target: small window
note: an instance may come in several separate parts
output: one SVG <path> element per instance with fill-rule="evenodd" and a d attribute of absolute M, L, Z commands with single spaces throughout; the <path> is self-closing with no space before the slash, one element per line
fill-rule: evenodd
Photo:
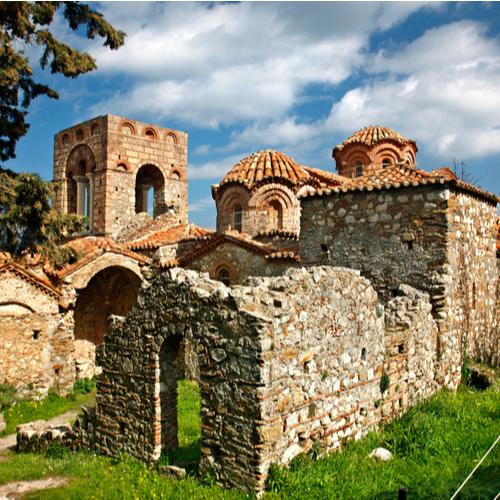
<path fill-rule="evenodd" d="M 221 281 L 223 283 L 227 286 L 231 285 L 230 284 L 230 275 L 229 270 L 225 268 L 222 268 L 218 271 L 217 276 L 217 280 Z"/>
<path fill-rule="evenodd" d="M 355 177 L 359 177 L 363 175 L 363 171 L 364 167 L 363 163 L 359 162 L 355 164 Z"/>
<path fill-rule="evenodd" d="M 386 158 L 387 159 L 384 159 L 382 163 L 382 167 L 385 168 L 389 167 L 391 164 L 391 160 Z"/>
<path fill-rule="evenodd" d="M 242 230 L 242 209 L 241 205 L 238 204 L 233 207 L 233 228 L 237 231 L 241 232 Z"/>
<path fill-rule="evenodd" d="M 91 127 L 91 135 L 98 135 L 99 133 L 99 125 L 97 123 L 93 123 Z"/>
<path fill-rule="evenodd" d="M 66 145 L 70 143 L 70 136 L 68 134 L 64 134 L 62 138 L 62 141 L 63 145 Z"/>
<path fill-rule="evenodd" d="M 39 329 L 34 329 L 32 333 L 32 336 L 33 340 L 39 340 L 41 332 L 41 330 Z"/>
<path fill-rule="evenodd" d="M 361 351 L 361 358 L 362 360 L 366 360 L 366 348 L 363 347 Z"/>
<path fill-rule="evenodd" d="M 76 139 L 79 141 L 83 141 L 84 139 L 84 131 L 82 129 L 78 129 L 76 133 Z"/>

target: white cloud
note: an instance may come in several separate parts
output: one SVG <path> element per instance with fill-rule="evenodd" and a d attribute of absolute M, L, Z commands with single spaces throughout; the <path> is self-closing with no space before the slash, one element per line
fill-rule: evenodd
<path fill-rule="evenodd" d="M 93 47 L 101 73 L 121 74 L 133 77 L 133 83 L 110 99 L 95 105 L 94 112 L 104 109 L 121 114 L 135 115 L 145 113 L 158 119 L 178 119 L 202 128 L 246 122 L 283 119 L 298 101 L 303 89 L 310 83 L 336 84 L 346 79 L 365 59 L 365 52 L 370 33 L 392 26 L 420 8 L 423 4 L 387 3 L 238 3 L 168 3 L 141 4 L 135 14 L 135 6 L 119 3 L 106 3 L 102 5 L 106 17 L 114 24 L 128 32 L 125 46 L 115 53 L 100 47 Z"/>
<path fill-rule="evenodd" d="M 368 124 L 380 124 L 389 126 L 414 139 L 432 155 L 445 159 L 455 156 L 471 158 L 500 152 L 499 110 L 500 106 L 500 46 L 498 38 L 488 38 L 484 26 L 474 22 L 458 22 L 429 30 L 407 46 L 392 54 L 378 53 L 368 67 L 374 76 L 367 84 L 348 91 L 341 100 L 333 105 L 328 119 L 325 124 L 327 130 L 350 132 Z"/>
<path fill-rule="evenodd" d="M 207 196 L 199 199 L 189 204 L 189 212 L 194 213 L 205 212 L 214 208 L 215 204 L 214 200 L 211 196 Z"/>
<path fill-rule="evenodd" d="M 189 179 L 219 179 L 234 166 L 237 162 L 244 157 L 241 155 L 235 155 L 217 160 L 212 160 L 198 165 L 196 164 L 190 164 L 188 173 Z"/>

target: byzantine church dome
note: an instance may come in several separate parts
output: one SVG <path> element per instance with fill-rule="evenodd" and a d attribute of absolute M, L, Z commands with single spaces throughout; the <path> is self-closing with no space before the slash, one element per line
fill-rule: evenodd
<path fill-rule="evenodd" d="M 350 177 L 358 177 L 374 169 L 383 168 L 393 165 L 404 165 L 414 168 L 416 167 L 416 154 L 418 150 L 416 142 L 389 128 L 376 125 L 372 125 L 363 128 L 354 133 L 333 149 L 332 155 L 336 162 L 337 171 L 341 176 Z"/>
<path fill-rule="evenodd" d="M 269 149 L 265 149 L 253 153 L 243 158 L 228 172 L 218 184 L 212 186 L 212 194 L 217 206 L 217 232 L 225 232 L 232 229 L 255 237 L 279 233 L 283 235 L 297 237 L 300 229 L 300 203 L 297 196 L 302 189 L 317 188 L 340 185 L 339 176 L 332 173 L 300 165 L 291 157 L 281 152 Z"/>

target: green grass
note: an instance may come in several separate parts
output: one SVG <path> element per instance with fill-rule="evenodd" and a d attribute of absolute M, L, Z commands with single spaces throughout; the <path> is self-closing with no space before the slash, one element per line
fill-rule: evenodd
<path fill-rule="evenodd" d="M 500 402 L 499 393 L 493 389 L 482 392 L 462 386 L 456 394 L 443 391 L 427 402 L 419 405 L 378 433 L 372 433 L 359 442 L 351 442 L 343 452 L 330 455 L 317 461 L 304 457 L 297 458 L 288 469 L 274 468 L 269 482 L 271 491 L 268 498 L 339 498 L 343 499 L 358 498 L 396 499 L 399 487 L 409 488 L 409 498 L 449 498 L 459 486 L 500 433 Z M 500 489 L 500 446 L 497 446 L 462 492 L 460 498 L 491 499 Z M 380 464 L 367 456 L 377 446 L 386 447 L 394 453 L 394 460 Z"/>
<path fill-rule="evenodd" d="M 6 428 L 0 436 L 11 434 L 15 432 L 18 425 L 24 423 L 36 420 L 46 420 L 71 410 L 79 408 L 84 404 L 89 405 L 93 404 L 95 395 L 94 390 L 96 384 L 91 381 L 87 381 L 84 380 L 76 382 L 72 393 L 66 397 L 62 397 L 50 391 L 48 396 L 42 400 L 38 401 L 32 400 L 23 400 L 17 401 L 4 412 L 6 424 Z"/>
<path fill-rule="evenodd" d="M 500 393 L 494 387 L 482 392 L 461 386 L 457 393 L 442 392 L 427 402 L 419 405 L 378 433 L 371 433 L 363 440 L 350 443 L 343 452 L 330 455 L 315 461 L 307 457 L 296 458 L 288 469 L 273 468 L 266 499 L 319 499 L 328 498 L 349 499 L 396 498 L 399 487 L 406 486 L 409 491 L 409 498 L 449 498 L 500 433 Z M 44 455 L 15 455 L 7 462 L 0 463 L 0 484 L 16 480 L 37 479 L 58 474 L 72 479 L 69 485 L 55 490 L 33 493 L 29 498 L 65 499 L 96 498 L 172 498 L 227 499 L 246 498 L 242 494 L 198 481 L 192 474 L 180 482 L 166 478 L 132 458 L 124 456 L 114 459 L 86 453 L 72 453 L 58 449 Z M 190 462 L 198 459 L 200 442 L 199 395 L 195 383 L 181 382 L 179 388 L 179 430 L 180 446 L 179 455 L 167 456 L 169 463 Z M 491 499 L 500 489 L 500 450 L 497 446 L 462 492 L 460 498 Z M 367 456 L 377 446 L 388 447 L 395 456 L 391 462 L 379 463 Z"/>
<path fill-rule="evenodd" d="M 181 380 L 178 385 L 178 430 L 179 448 L 171 452 L 166 456 L 161 458 L 160 464 L 175 464 L 184 467 L 195 474 L 200 459 L 201 435 L 200 398 L 198 385 L 195 382 L 187 380 Z"/>

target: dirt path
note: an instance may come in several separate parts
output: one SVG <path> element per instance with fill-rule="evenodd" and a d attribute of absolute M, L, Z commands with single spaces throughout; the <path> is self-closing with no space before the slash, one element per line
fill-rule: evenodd
<path fill-rule="evenodd" d="M 78 408 L 69 411 L 63 414 L 59 415 L 47 420 L 47 422 L 51 424 L 56 426 L 61 425 L 68 423 L 72 423 L 76 417 L 82 410 Z M 16 434 L 11 434 L 0 439 L 0 453 L 4 452 L 12 448 L 16 445 Z M 1 496 L 0 500 L 2 500 Z"/>
<path fill-rule="evenodd" d="M 14 499 L 29 492 L 60 487 L 68 483 L 68 478 L 60 477 L 49 477 L 44 479 L 31 481 L 22 481 L 5 484 L 0 486 L 0 500 Z"/>

